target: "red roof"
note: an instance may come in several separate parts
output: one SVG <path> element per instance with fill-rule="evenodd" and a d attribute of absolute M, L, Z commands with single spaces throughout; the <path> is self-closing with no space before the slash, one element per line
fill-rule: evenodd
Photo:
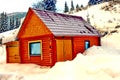
<path fill-rule="evenodd" d="M 47 11 L 40 10 L 36 9 L 32 9 L 39 17 L 45 24 L 55 36 L 73 36 L 86 35 L 99 36 L 99 34 L 95 28 L 93 27 L 88 23 L 81 17 L 80 16 L 76 16 L 64 14 L 58 13 Z"/>

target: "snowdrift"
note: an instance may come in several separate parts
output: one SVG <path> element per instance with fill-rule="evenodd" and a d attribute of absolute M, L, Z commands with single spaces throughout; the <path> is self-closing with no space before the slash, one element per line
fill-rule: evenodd
<path fill-rule="evenodd" d="M 83 54 L 87 56 L 97 56 L 95 55 L 105 56 L 103 55 L 107 56 L 120 55 L 120 49 L 116 49 L 108 46 L 94 46 L 84 52 Z"/>
<path fill-rule="evenodd" d="M 56 65 L 51 69 L 49 71 L 46 76 L 47 76 L 45 80 L 120 80 L 120 53 L 119 51 L 115 51 L 108 48 L 93 46 L 94 47 L 92 47 L 85 52 L 84 55 L 80 54 L 78 54 L 76 58 L 72 61 L 60 62 L 56 63 Z"/>
<path fill-rule="evenodd" d="M 108 35 L 104 36 L 106 37 L 101 38 L 101 42 L 102 46 L 109 47 L 113 49 L 117 49 L 120 50 L 120 31 L 119 33 L 115 33 Z"/>
<path fill-rule="evenodd" d="M 12 30 L 1 33 L 0 34 L 0 39 L 2 39 L 2 42 L 3 44 L 8 42 L 15 41 L 17 35 L 19 30 L 19 28 Z"/>
<path fill-rule="evenodd" d="M 6 48 L 5 50 L 6 46 L 5 45 L 1 45 L 3 46 L 0 46 L 0 64 L 5 64 L 6 62 Z"/>

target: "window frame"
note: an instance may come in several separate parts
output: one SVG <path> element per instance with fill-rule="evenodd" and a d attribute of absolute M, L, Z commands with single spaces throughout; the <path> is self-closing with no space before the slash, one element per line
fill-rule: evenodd
<path fill-rule="evenodd" d="M 85 40 L 84 43 L 85 48 L 84 46 L 85 50 L 87 50 L 89 48 L 90 48 L 90 41 L 89 40 Z M 86 42 L 88 42 L 89 43 L 89 47 L 87 49 L 86 46 Z"/>
<path fill-rule="evenodd" d="M 28 42 L 28 46 L 29 56 L 41 56 L 42 54 L 42 40 L 38 40 L 34 41 L 30 41 Z M 40 43 L 40 54 L 31 54 L 30 45 L 32 43 Z"/>

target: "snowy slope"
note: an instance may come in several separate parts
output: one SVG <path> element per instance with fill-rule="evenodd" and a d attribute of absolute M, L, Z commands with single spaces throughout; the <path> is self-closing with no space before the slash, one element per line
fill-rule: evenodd
<path fill-rule="evenodd" d="M 87 15 L 89 15 L 90 21 L 90 23 L 98 29 L 107 28 L 112 27 L 116 27 L 114 26 L 120 25 L 120 4 L 118 3 L 119 4 L 115 3 L 107 2 L 105 3 L 104 3 L 88 7 L 88 9 L 86 10 L 80 11 L 73 14 L 74 15 L 82 16 L 83 18 L 87 20 Z"/>

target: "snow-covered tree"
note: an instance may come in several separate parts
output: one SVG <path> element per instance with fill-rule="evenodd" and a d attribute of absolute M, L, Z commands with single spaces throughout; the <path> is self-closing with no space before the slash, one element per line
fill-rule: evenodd
<path fill-rule="evenodd" d="M 56 9 L 56 2 L 58 1 L 54 0 L 42 0 L 38 2 L 33 4 L 33 8 L 44 10 L 54 11 L 55 13 Z"/>
<path fill-rule="evenodd" d="M 56 9 L 56 5 L 54 4 L 56 4 L 56 0 L 44 0 L 44 5 L 45 3 L 44 7 L 46 11 L 47 10 L 54 11 L 55 13 Z"/>
<path fill-rule="evenodd" d="M 32 7 L 33 5 L 33 8 L 37 9 L 44 10 L 44 2 L 42 1 L 40 1 L 36 3 L 33 3 Z"/>
<path fill-rule="evenodd" d="M 14 25 L 15 21 L 14 22 L 14 17 L 13 15 L 10 19 L 10 30 L 14 29 Z"/>
<path fill-rule="evenodd" d="M 74 9 L 73 1 L 71 1 L 71 7 L 70 11 L 73 11 Z"/>
<path fill-rule="evenodd" d="M 8 18 L 7 14 L 3 12 L 2 14 L 1 12 L 0 23 L 0 32 L 3 32 L 8 30 Z"/>
<path fill-rule="evenodd" d="M 17 17 L 16 20 L 15 27 L 13 28 L 18 28 L 20 25 L 20 21 Z"/>
<path fill-rule="evenodd" d="M 65 2 L 64 13 L 69 12 L 69 8 L 66 1 Z"/>
<path fill-rule="evenodd" d="M 93 5 L 103 2 L 103 0 L 89 0 L 88 4 L 91 5 Z"/>

